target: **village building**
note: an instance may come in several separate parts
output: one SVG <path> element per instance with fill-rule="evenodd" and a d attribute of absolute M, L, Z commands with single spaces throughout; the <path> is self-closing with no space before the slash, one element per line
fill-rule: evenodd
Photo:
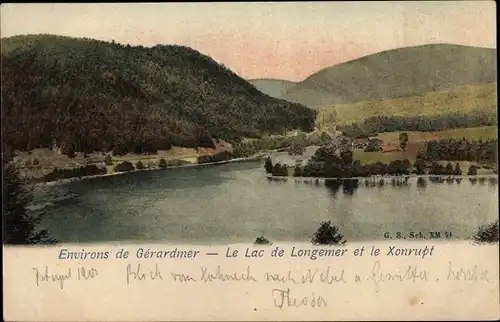
<path fill-rule="evenodd" d="M 382 147 L 382 152 L 391 152 L 400 150 L 396 147 L 387 145 Z"/>

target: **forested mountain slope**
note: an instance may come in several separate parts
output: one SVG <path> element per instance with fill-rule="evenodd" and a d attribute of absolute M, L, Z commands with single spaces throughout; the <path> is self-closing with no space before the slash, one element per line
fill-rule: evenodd
<path fill-rule="evenodd" d="M 133 152 L 140 153 L 153 152 L 157 149 L 167 149 L 172 145 L 189 147 L 214 145 L 211 137 L 237 141 L 240 137 L 256 137 L 270 133 L 278 133 L 297 128 L 307 131 L 314 129 L 315 112 L 304 106 L 269 97 L 241 78 L 209 57 L 190 48 L 173 45 L 160 45 L 150 48 L 139 46 L 135 47 L 89 39 L 80 39 L 49 35 L 14 36 L 2 40 L 2 117 L 4 142 L 14 149 L 27 150 L 39 147 L 51 147 L 54 141 L 65 149 L 72 149 L 85 152 L 114 150 L 118 153 Z"/>

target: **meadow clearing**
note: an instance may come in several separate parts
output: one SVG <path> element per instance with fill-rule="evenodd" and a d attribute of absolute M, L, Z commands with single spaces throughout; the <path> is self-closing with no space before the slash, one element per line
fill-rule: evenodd
<path fill-rule="evenodd" d="M 365 101 L 349 104 L 341 104 L 333 106 L 327 106 L 318 109 L 318 114 L 316 125 L 319 130 L 331 130 L 332 125 L 346 125 L 355 122 L 361 122 L 365 119 L 376 116 L 384 115 L 391 116 L 418 116 L 447 115 L 459 113 L 466 114 L 478 112 L 496 115 L 497 111 L 497 94 L 496 83 L 491 83 L 484 85 L 471 85 L 463 86 L 454 91 L 446 92 L 431 92 L 418 96 L 400 98 L 377 101 Z"/>

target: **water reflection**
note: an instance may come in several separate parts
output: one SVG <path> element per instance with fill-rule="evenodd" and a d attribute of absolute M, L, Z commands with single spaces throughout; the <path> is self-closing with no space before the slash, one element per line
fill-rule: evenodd
<path fill-rule="evenodd" d="M 393 187 L 410 187 L 410 181 L 414 179 L 409 176 L 398 176 L 396 177 L 375 177 L 363 178 L 337 179 L 309 178 L 295 178 L 294 183 L 301 183 L 318 186 L 324 185 L 336 194 L 341 186 L 346 194 L 352 194 L 359 185 L 360 184 L 365 187 L 383 187 L 386 185 L 390 185 Z M 463 177 L 446 176 L 431 176 L 427 177 L 416 177 L 416 182 L 418 187 L 427 187 L 428 181 L 434 184 L 460 185 L 463 180 Z M 468 179 L 472 185 L 478 183 L 481 185 L 485 185 L 487 181 L 489 185 L 495 185 L 499 182 L 497 177 L 472 177 Z M 287 181 L 288 177 L 274 177 L 269 179 L 273 181 L 278 181 L 283 182 Z"/>
<path fill-rule="evenodd" d="M 430 178 L 429 176 L 429 181 L 432 183 L 444 183 L 444 178 L 436 176 L 431 176 Z"/>
<path fill-rule="evenodd" d="M 417 186 L 421 188 L 425 188 L 427 185 L 427 180 L 424 178 L 423 177 L 419 177 L 417 180 Z"/>
<path fill-rule="evenodd" d="M 353 195 L 356 190 L 359 186 L 359 180 L 357 179 L 345 179 L 347 180 L 343 180 L 342 184 L 343 188 L 343 193 L 349 195 Z"/>
<path fill-rule="evenodd" d="M 455 178 L 449 177 L 445 179 L 446 183 L 446 184 L 450 184 L 450 185 L 454 183 L 455 180 L 453 179 Z"/>
<path fill-rule="evenodd" d="M 336 196 L 341 188 L 342 186 L 342 190 L 343 194 L 348 195 L 353 195 L 356 190 L 358 189 L 359 185 L 359 179 L 345 179 L 341 180 L 325 180 L 324 184 L 326 188 L 330 191 L 332 195 Z"/>
<path fill-rule="evenodd" d="M 342 185 L 342 183 L 341 181 L 333 180 L 326 180 L 325 182 L 325 186 L 330 192 L 333 196 L 335 196 L 337 195 L 339 190 Z"/>
<path fill-rule="evenodd" d="M 392 177 L 391 180 L 391 185 L 394 186 L 408 186 L 409 176 L 399 177 L 400 176 L 396 177 Z"/>

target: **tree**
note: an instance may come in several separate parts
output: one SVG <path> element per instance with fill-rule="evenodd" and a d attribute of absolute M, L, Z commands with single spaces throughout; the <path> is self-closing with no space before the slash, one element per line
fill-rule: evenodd
<path fill-rule="evenodd" d="M 429 174 L 436 175 L 440 175 L 444 174 L 444 170 L 443 166 L 436 162 L 433 162 L 429 170 Z"/>
<path fill-rule="evenodd" d="M 473 237 L 474 242 L 479 243 L 498 243 L 499 241 L 499 222 L 497 219 L 497 221 L 487 224 L 484 225 L 479 227 Z"/>
<path fill-rule="evenodd" d="M 405 132 L 403 132 L 399 134 L 399 136 L 400 146 L 402 150 L 405 150 L 407 146 L 408 140 L 408 134 Z"/>
<path fill-rule="evenodd" d="M 477 167 L 473 165 L 471 165 L 468 170 L 468 171 L 467 175 L 472 176 L 478 175 L 477 174 Z"/>
<path fill-rule="evenodd" d="M 426 164 L 424 160 L 422 159 L 417 159 L 414 163 L 413 167 L 414 167 L 415 170 L 414 170 L 417 175 L 420 175 L 425 174 L 426 166 Z"/>
<path fill-rule="evenodd" d="M 451 175 L 455 173 L 454 172 L 452 164 L 449 162 L 448 162 L 445 168 L 445 174 Z"/>
<path fill-rule="evenodd" d="M 272 161 L 270 157 L 268 157 L 265 162 L 264 167 L 266 171 L 266 173 L 271 174 L 273 173 L 273 166 Z"/>
<path fill-rule="evenodd" d="M 269 239 L 264 236 L 259 236 L 261 237 L 257 237 L 254 243 L 256 245 L 271 245 L 272 243 Z"/>
<path fill-rule="evenodd" d="M 344 236 L 339 232 L 339 228 L 331 223 L 331 221 L 324 221 L 316 231 L 311 241 L 314 245 L 319 245 L 345 244 L 346 241 L 342 239 Z"/>
<path fill-rule="evenodd" d="M 340 153 L 340 157 L 343 166 L 351 165 L 353 161 L 353 154 L 352 150 L 342 150 Z"/>
<path fill-rule="evenodd" d="M 462 171 L 458 162 L 457 162 L 455 166 L 454 175 L 462 175 Z"/>
<path fill-rule="evenodd" d="M 113 165 L 113 161 L 111 155 L 106 155 L 104 161 L 105 164 L 109 166 L 112 166 Z"/>
<path fill-rule="evenodd" d="M 297 166 L 296 166 L 294 170 L 294 177 L 302 177 L 302 171 L 301 167 Z"/>
<path fill-rule="evenodd" d="M 288 170 L 286 166 L 282 166 L 280 163 L 276 163 L 274 166 L 272 174 L 274 175 L 272 176 L 287 176 L 288 174 Z"/>
<path fill-rule="evenodd" d="M 26 207 L 32 198 L 31 192 L 24 186 L 24 182 L 20 177 L 18 170 L 14 164 L 10 163 L 6 160 L 2 160 L 3 180 L 3 190 L 2 194 L 3 204 L 3 244 L 10 244 L 18 245 L 29 244 L 39 244 L 56 243 L 57 240 L 48 236 L 47 230 L 39 230 L 39 225 L 42 219 L 41 215 L 38 216 L 27 213 Z"/>
<path fill-rule="evenodd" d="M 124 172 L 131 171 L 135 169 L 133 164 L 131 162 L 127 161 L 123 161 L 114 167 L 114 171 L 117 172 Z"/>
<path fill-rule="evenodd" d="M 136 169 L 140 170 L 145 168 L 145 167 L 142 161 L 139 160 L 136 164 Z"/>
<path fill-rule="evenodd" d="M 409 174 L 409 168 L 411 165 L 410 161 L 406 159 L 404 160 L 395 160 L 389 163 L 388 168 L 389 174 L 394 175 L 404 175 Z"/>
<path fill-rule="evenodd" d="M 161 158 L 159 161 L 159 167 L 161 168 L 165 168 L 167 167 L 167 163 L 165 159 Z"/>

